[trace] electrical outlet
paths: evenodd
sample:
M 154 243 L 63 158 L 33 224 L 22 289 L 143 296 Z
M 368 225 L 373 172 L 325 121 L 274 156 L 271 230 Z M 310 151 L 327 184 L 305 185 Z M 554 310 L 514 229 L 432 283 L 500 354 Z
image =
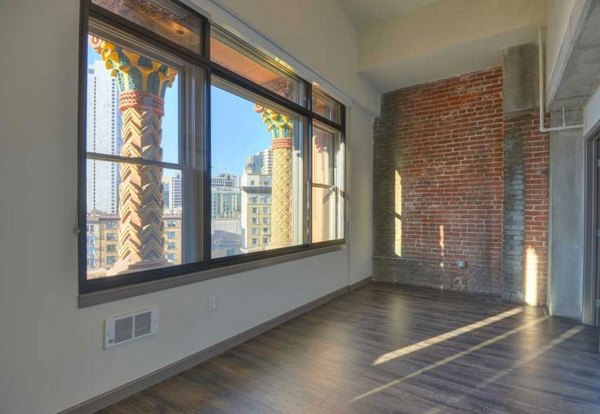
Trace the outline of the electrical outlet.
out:
M 217 307 L 216 296 L 213 295 L 208 297 L 208 312 L 212 312 L 216 310 Z
M 466 266 L 466 264 L 464 260 L 458 260 L 457 263 L 457 267 L 460 268 L 465 268 Z

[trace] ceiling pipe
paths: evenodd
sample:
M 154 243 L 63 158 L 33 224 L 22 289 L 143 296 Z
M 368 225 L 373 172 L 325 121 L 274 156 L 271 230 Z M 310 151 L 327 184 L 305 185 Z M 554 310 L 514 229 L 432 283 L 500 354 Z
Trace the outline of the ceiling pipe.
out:
M 538 75 L 539 85 L 539 129 L 541 133 L 579 129 L 583 128 L 584 124 L 570 125 L 566 125 L 565 116 L 565 107 L 562 108 L 562 122 L 563 126 L 559 127 L 545 127 L 545 87 L 544 83 L 545 77 L 545 65 L 543 43 L 542 28 L 541 25 L 538 29 L 538 59 L 539 71 Z

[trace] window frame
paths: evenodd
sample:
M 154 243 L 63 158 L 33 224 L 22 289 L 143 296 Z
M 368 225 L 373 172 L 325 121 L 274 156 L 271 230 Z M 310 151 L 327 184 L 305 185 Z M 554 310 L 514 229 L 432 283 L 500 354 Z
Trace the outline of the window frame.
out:
M 321 120 L 314 119 L 312 125 L 313 129 L 318 129 L 323 132 L 333 134 L 333 139 L 338 141 L 336 146 L 337 150 L 333 155 L 331 160 L 332 164 L 331 178 L 332 182 L 330 185 L 314 182 L 312 178 L 312 146 L 310 150 L 311 164 L 309 192 L 312 206 L 313 189 L 317 188 L 333 190 L 336 196 L 335 204 L 336 202 L 334 222 L 336 237 L 337 238 L 318 242 L 313 242 L 313 245 L 321 245 L 340 240 L 344 240 L 347 229 L 345 228 L 346 195 L 346 145 L 344 135 L 340 130 L 324 124 Z M 311 241 L 312 239 L 312 209 L 310 210 L 311 218 Z M 311 145 L 315 134 L 311 130 Z M 341 233 L 343 237 L 337 237 Z
M 279 262 L 287 256 L 292 260 L 297 260 L 302 252 L 318 255 L 318 250 L 330 246 L 345 246 L 346 229 L 340 239 L 312 243 L 311 234 L 312 201 L 311 192 L 311 154 L 313 122 L 318 122 L 339 131 L 344 150 L 343 156 L 346 161 L 345 131 L 346 127 L 345 106 L 323 91 L 318 91 L 340 104 L 340 122 L 336 123 L 312 111 L 313 85 L 282 65 L 278 66 L 277 61 L 216 25 L 217 31 L 231 36 L 244 46 L 246 52 L 251 51 L 257 59 L 281 72 L 298 80 L 303 89 L 303 104 L 296 103 L 212 61 L 210 55 L 211 22 L 204 16 L 192 8 L 176 0 L 170 0 L 176 5 L 198 17 L 202 23 L 201 38 L 202 50 L 198 53 L 159 35 L 150 30 L 95 4 L 90 0 L 80 0 L 79 74 L 78 79 L 78 163 L 77 226 L 75 230 L 78 237 L 78 273 L 80 306 L 88 306 L 117 299 L 96 300 L 87 305 L 82 305 L 81 296 L 119 290 L 122 299 L 122 290 L 142 284 L 205 271 L 216 270 L 215 274 L 224 275 L 218 269 L 230 267 L 236 273 L 244 270 L 239 267 L 249 264 L 248 268 L 257 268 L 255 263 L 265 259 Z M 86 175 L 87 155 L 87 48 L 90 19 L 93 19 L 187 62 L 203 72 L 201 92 L 197 93 L 201 100 L 195 114 L 200 117 L 197 133 L 202 136 L 202 168 L 197 190 L 202 198 L 198 209 L 200 224 L 193 227 L 201 233 L 197 235 L 202 248 L 202 261 L 187 263 L 94 279 L 87 279 L 87 179 Z M 211 115 L 210 98 L 211 79 L 213 75 L 262 98 L 306 118 L 303 144 L 305 157 L 303 183 L 304 207 L 302 218 L 306 236 L 303 244 L 227 257 L 211 258 L 211 130 L 210 119 Z M 346 201 L 339 212 L 341 222 L 346 228 Z M 189 116 L 183 106 L 179 113 L 180 123 Z M 179 99 L 185 99 L 185 82 L 181 82 L 180 88 L 183 92 Z M 185 230 L 182 221 L 182 243 L 186 243 Z M 168 288 L 164 286 L 153 290 Z

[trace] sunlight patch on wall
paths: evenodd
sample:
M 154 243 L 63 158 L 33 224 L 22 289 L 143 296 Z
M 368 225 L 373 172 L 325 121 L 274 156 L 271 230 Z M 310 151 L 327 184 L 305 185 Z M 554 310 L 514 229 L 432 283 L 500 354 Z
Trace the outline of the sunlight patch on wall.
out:
M 439 232 L 440 244 L 439 242 L 440 249 L 440 253 L 441 257 L 440 266 L 442 268 L 444 268 L 444 261 L 443 261 L 445 253 L 445 240 L 444 225 L 440 225 L 439 228 Z
M 398 257 L 402 257 L 402 178 L 399 171 L 396 169 L 395 176 L 395 190 L 394 209 L 395 235 L 394 252 Z
M 526 251 L 526 262 L 525 295 L 525 302 L 530 305 L 537 305 L 538 301 L 537 292 L 538 259 L 538 257 L 534 248 L 530 246 Z

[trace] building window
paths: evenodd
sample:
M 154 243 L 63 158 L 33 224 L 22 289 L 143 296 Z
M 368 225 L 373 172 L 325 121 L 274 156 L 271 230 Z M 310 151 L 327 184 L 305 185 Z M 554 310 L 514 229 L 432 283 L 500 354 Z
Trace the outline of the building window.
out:
M 343 238 L 343 218 L 342 214 L 343 206 L 342 192 L 343 172 L 342 164 L 343 160 L 343 147 L 339 132 L 320 123 L 315 123 L 313 127 L 312 148 L 312 242 L 319 242 L 329 241 Z
M 214 28 L 211 32 L 210 46 L 211 48 L 211 59 L 215 62 L 233 71 L 246 78 L 254 83 L 266 88 L 279 95 L 293 102 L 300 104 L 304 103 L 304 86 L 299 78 L 286 74 L 284 70 L 268 62 L 256 51 L 241 42 L 233 36 L 218 28 Z
M 343 239 L 344 195 L 343 188 L 344 106 L 292 72 L 290 68 L 220 28 L 211 26 L 205 17 L 174 0 L 147 0 L 141 9 L 136 2 L 113 2 L 106 0 L 88 0 L 85 40 L 84 67 L 80 122 L 82 126 L 80 161 L 80 216 L 79 254 L 82 272 L 80 292 L 87 293 L 250 260 L 240 257 L 252 252 L 256 258 L 267 257 L 263 250 L 277 249 L 271 254 L 284 254 L 322 242 Z
M 313 110 L 316 114 L 320 115 L 325 118 L 338 124 L 340 123 L 341 105 L 333 99 L 329 97 L 317 88 L 313 88 L 313 97 L 312 101 L 313 105 Z

